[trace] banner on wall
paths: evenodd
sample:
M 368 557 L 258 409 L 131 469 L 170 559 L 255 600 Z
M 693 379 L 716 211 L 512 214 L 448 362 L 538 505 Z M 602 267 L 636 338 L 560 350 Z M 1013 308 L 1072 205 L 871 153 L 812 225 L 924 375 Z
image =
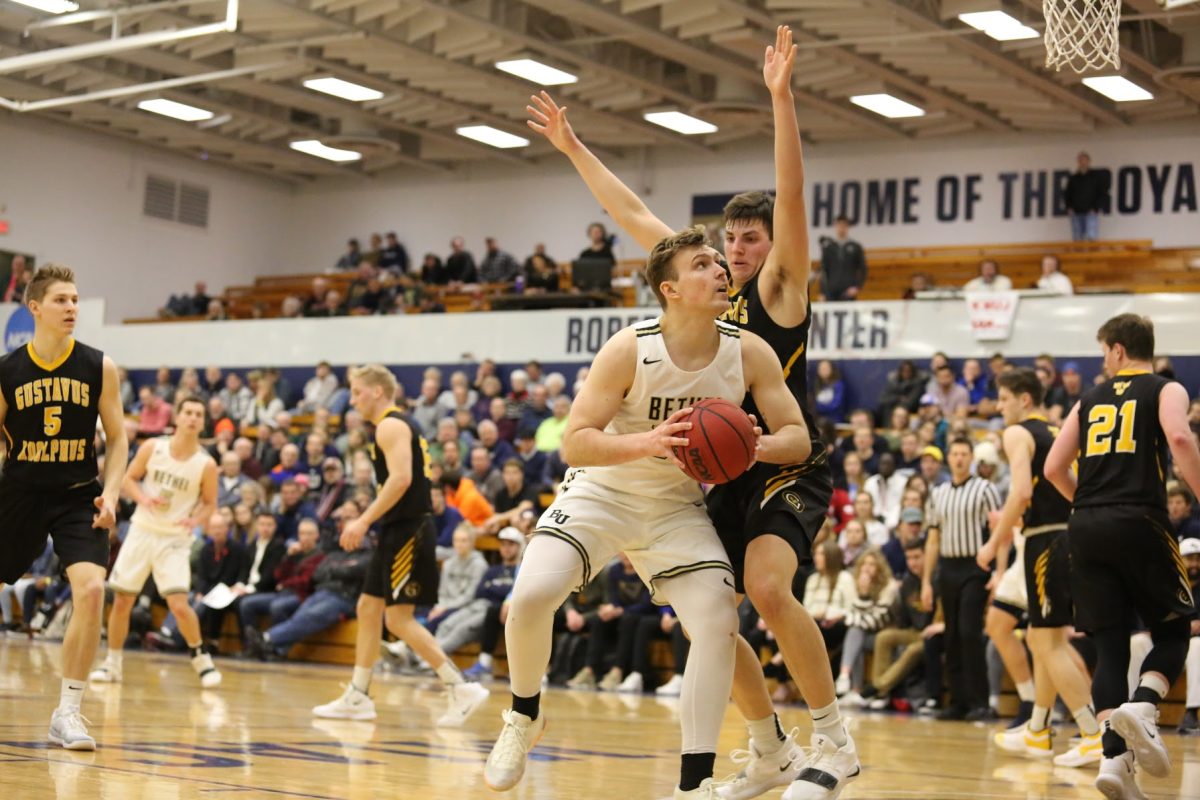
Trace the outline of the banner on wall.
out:
M 658 309 L 644 308 L 412 315 L 304 320 L 241 320 L 217 322 L 171 322 L 129 325 L 103 324 L 103 300 L 84 300 L 80 309 L 77 337 L 111 355 L 120 365 L 130 369 L 217 365 L 233 368 L 271 365 L 281 367 L 312 366 L 322 359 L 338 365 L 377 362 L 392 365 L 468 364 L 488 357 L 502 364 L 520 364 L 532 358 L 551 363 L 588 363 L 613 333 L 658 314 Z M 927 359 L 938 349 L 955 358 L 988 356 L 997 349 L 1012 357 L 1032 356 L 1050 349 L 1059 357 L 1098 356 L 1095 332 L 1107 318 L 1130 311 L 1154 319 L 1158 352 L 1173 355 L 1200 355 L 1200 339 L 1193 334 L 1200 307 L 1200 294 L 1026 297 L 1011 306 L 1011 319 L 988 322 L 990 331 L 1007 331 L 1001 348 L 994 339 L 976 339 L 977 320 L 962 299 L 828 303 L 813 304 L 809 346 L 809 360 Z M 32 320 L 23 320 L 15 304 L 3 304 L 0 313 L 6 344 L 22 345 L 32 334 Z M 1000 311 L 988 308 L 987 313 L 1000 319 Z
M 997 292 L 972 293 L 964 296 L 969 321 L 976 340 L 989 342 L 1004 341 L 1010 337 L 1021 294 L 1015 291 Z

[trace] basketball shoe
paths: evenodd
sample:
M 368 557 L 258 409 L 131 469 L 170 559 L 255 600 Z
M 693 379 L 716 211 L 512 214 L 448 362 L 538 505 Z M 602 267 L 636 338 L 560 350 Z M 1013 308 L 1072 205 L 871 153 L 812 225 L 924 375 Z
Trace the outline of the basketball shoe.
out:
M 790 784 L 796 779 L 805 760 L 802 750 L 796 743 L 798 728 L 791 731 L 775 752 L 767 754 L 761 753 L 754 739 L 749 739 L 748 749 L 731 751 L 730 758 L 736 764 L 743 765 L 741 770 L 718 786 L 716 795 L 723 800 L 745 800 L 756 797 L 773 788 Z
M 722 796 L 720 793 L 720 785 L 710 777 L 701 782 L 700 786 L 694 789 L 685 791 L 676 786 L 672 797 L 663 800 L 719 800 Z
M 1083 736 L 1080 741 L 1065 752 L 1055 757 L 1053 762 L 1057 766 L 1075 768 L 1087 766 L 1099 762 L 1103 754 L 1101 735 L 1098 731 L 1094 736 Z
M 1095 788 L 1109 800 L 1147 800 L 1136 782 L 1134 766 L 1135 756 L 1132 751 L 1127 751 L 1114 758 L 1101 758 L 1099 773 L 1095 781 Z
M 48 735 L 48 741 L 53 744 L 59 745 L 68 750 L 91 751 L 96 749 L 96 742 L 88 733 L 86 727 L 87 721 L 78 709 L 65 710 L 60 708 L 54 711 Z
M 1150 775 L 1156 777 L 1166 777 L 1170 772 L 1170 758 L 1157 729 L 1157 710 L 1152 703 L 1126 702 L 1113 711 L 1108 721 L 1112 729 L 1123 738 L 1134 753 L 1138 764 Z
M 372 720 L 376 718 L 376 713 L 374 704 L 370 697 L 357 689 L 352 685 L 348 685 L 342 696 L 334 701 L 313 708 L 312 713 L 318 717 L 333 719 Z
M 843 727 L 847 743 L 839 748 L 830 737 L 817 733 L 812 736 L 810 754 L 793 783 L 782 795 L 781 800 L 836 800 L 847 784 L 859 776 L 861 768 L 854 741 Z
M 501 732 L 486 761 L 484 773 L 485 782 L 493 791 L 506 791 L 516 785 L 521 779 L 525 770 L 527 754 L 539 741 L 545 730 L 546 725 L 544 712 L 535 720 L 511 710 L 501 712 L 504 725 Z
M 215 688 L 221 684 L 222 680 L 222 674 L 215 666 L 211 655 L 207 653 L 202 653 L 192 657 L 191 661 L 193 668 L 199 677 L 202 688 Z
M 112 658 L 106 658 L 106 660 L 89 674 L 89 681 L 100 683 L 121 683 L 122 679 L 122 670 Z
M 488 689 L 476 682 L 468 682 L 446 686 L 449 700 L 448 710 L 436 721 L 439 727 L 461 727 L 467 718 L 486 700 L 490 693 Z
M 1007 752 L 1039 759 L 1049 758 L 1053 756 L 1052 734 L 1049 728 L 1036 732 L 1031 731 L 1027 723 L 1019 728 L 1009 728 L 994 734 L 993 740 L 998 747 Z

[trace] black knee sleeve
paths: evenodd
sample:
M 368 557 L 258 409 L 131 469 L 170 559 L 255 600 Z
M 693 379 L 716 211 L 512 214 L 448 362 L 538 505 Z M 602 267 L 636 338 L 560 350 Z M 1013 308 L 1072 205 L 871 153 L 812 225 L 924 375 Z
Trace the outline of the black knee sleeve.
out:
M 1153 648 L 1146 657 L 1139 672 L 1144 673 L 1152 671 L 1160 673 L 1166 677 L 1168 683 L 1172 684 L 1177 680 L 1185 665 L 1190 637 L 1190 619 L 1177 618 L 1151 626 L 1150 631 L 1153 642 Z
M 1097 662 L 1092 683 L 1092 691 L 1094 707 L 1098 711 L 1117 708 L 1128 699 L 1127 675 L 1130 658 L 1130 632 L 1122 628 L 1115 628 L 1095 632 L 1092 636 L 1097 656 Z

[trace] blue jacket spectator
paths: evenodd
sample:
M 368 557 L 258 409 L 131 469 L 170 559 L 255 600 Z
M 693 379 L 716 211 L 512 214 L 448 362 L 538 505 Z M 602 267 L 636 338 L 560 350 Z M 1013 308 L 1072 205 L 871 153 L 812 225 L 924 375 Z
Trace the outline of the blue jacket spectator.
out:
M 847 405 L 846 387 L 836 366 L 830 360 L 822 360 L 817 366 L 814 390 L 815 406 L 818 415 L 839 424 L 844 421 Z

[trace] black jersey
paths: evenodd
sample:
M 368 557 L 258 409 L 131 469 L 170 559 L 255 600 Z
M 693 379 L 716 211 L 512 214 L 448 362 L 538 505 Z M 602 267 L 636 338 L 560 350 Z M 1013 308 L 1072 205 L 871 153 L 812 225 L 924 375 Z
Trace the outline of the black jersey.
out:
M 1031 501 L 1024 514 L 1023 525 L 1026 532 L 1046 526 L 1065 526 L 1070 518 L 1071 505 L 1044 475 L 1044 463 L 1058 433 L 1058 428 L 1050 425 L 1044 416 L 1031 416 L 1019 424 L 1029 432 L 1035 444 L 1031 467 L 1033 490 Z
M 103 352 L 71 339 L 63 355 L 54 362 L 45 362 L 35 354 L 32 342 L 0 358 L 0 386 L 7 409 L 3 424 L 7 448 L 3 475 L 20 483 L 41 488 L 66 488 L 96 480 L 98 476 L 95 442 L 99 404 L 103 385 Z
M 1115 505 L 1140 505 L 1166 509 L 1165 475 L 1168 451 L 1167 441 L 1159 422 L 1159 395 L 1169 380 L 1147 372 L 1122 371 L 1114 378 L 1084 394 L 1079 405 L 1079 483 L 1074 502 L 1075 507 Z
M 393 406 L 376 423 L 376 427 L 385 419 L 396 419 L 409 427 L 411 443 L 411 482 L 407 490 L 395 504 L 383 514 L 380 521 L 385 523 L 416 518 L 432 513 L 431 492 L 431 483 L 429 478 L 430 462 L 427 443 L 419 429 L 400 409 Z M 380 488 L 387 480 L 389 473 L 384 452 L 372 445 L 372 460 L 377 484 Z
M 818 450 L 815 421 L 807 406 L 807 348 L 811 319 L 811 304 L 807 309 L 804 322 L 794 327 L 782 327 L 772 320 L 764 304 L 757 287 L 759 272 L 731 297 L 731 308 L 721 318 L 758 335 L 774 350 L 782 366 L 785 382 L 800 406 L 806 425 L 814 443 L 813 452 Z M 742 405 L 746 413 L 754 415 L 765 433 L 769 433 L 762 415 L 757 408 L 751 396 L 748 392 Z

